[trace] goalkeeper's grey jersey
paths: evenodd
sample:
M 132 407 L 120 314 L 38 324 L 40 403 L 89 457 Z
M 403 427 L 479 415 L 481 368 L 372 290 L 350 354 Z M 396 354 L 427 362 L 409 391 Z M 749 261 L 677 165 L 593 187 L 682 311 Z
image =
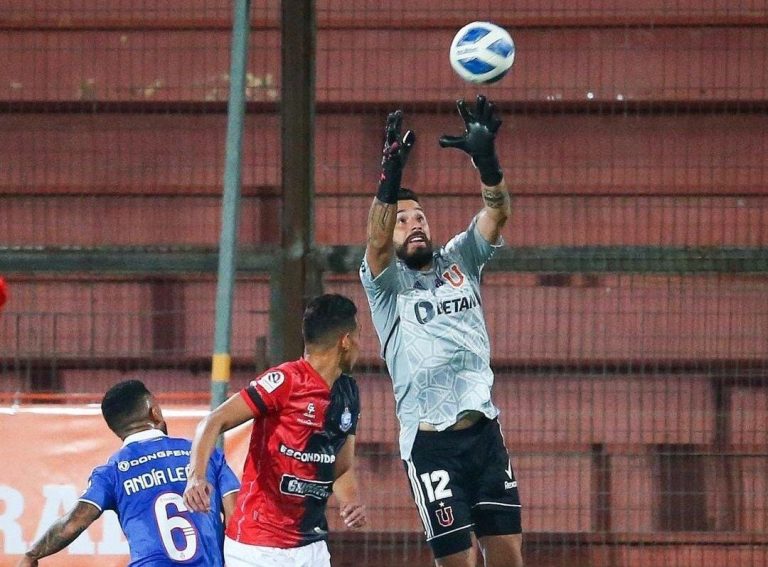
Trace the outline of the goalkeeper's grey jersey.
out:
M 483 266 L 497 246 L 487 242 L 477 230 L 475 218 L 466 231 L 457 235 L 433 255 L 433 270 L 426 272 L 411 270 L 395 259 L 374 279 L 365 260 L 360 269 L 360 276 L 369 301 L 374 325 L 381 343 L 381 355 L 385 360 L 393 383 L 397 414 L 400 424 L 400 451 L 403 459 L 409 459 L 420 421 L 429 423 L 439 430 L 444 430 L 456 422 L 462 413 L 471 410 L 479 411 L 492 419 L 500 413 L 491 401 L 492 373 L 490 366 L 490 346 L 480 297 L 480 274 Z

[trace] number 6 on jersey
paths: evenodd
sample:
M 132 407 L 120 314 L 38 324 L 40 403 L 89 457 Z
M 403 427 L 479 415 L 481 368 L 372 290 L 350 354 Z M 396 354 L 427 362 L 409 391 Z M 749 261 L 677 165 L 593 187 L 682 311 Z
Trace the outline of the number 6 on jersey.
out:
M 198 534 L 195 527 L 182 513 L 189 513 L 181 496 L 175 493 L 164 493 L 155 500 L 154 510 L 157 524 L 166 553 L 171 560 L 178 561 L 186 561 L 193 557 L 197 551 L 198 543 Z M 184 545 L 180 548 L 177 544 L 178 537 L 174 539 L 174 530 L 181 530 Z M 171 506 L 175 508 L 180 515 L 174 515 Z

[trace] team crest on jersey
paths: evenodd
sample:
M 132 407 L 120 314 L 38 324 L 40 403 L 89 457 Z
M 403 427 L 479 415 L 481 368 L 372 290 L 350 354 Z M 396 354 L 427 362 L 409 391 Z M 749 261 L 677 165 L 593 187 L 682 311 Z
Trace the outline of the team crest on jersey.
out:
M 271 393 L 275 391 L 280 385 L 282 385 L 285 379 L 283 372 L 279 371 L 273 371 L 266 374 L 260 378 L 257 382 L 266 392 Z
M 346 432 L 351 428 L 352 424 L 352 415 L 350 411 L 348 406 L 345 406 L 344 412 L 342 413 L 340 421 L 340 427 L 341 431 Z
M 439 508 L 435 510 L 435 514 L 440 525 L 444 527 L 450 527 L 454 522 L 454 517 L 451 505 L 446 507 Z
M 464 283 L 465 276 L 464 275 L 457 264 L 452 264 L 442 275 L 445 280 L 453 287 L 458 288 Z

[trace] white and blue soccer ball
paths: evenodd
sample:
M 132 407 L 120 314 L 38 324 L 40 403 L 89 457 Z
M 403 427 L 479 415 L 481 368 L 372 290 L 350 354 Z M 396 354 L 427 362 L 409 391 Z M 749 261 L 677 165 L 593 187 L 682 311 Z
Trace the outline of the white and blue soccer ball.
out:
M 514 43 L 509 33 L 498 25 L 488 22 L 477 21 L 467 24 L 458 31 L 453 40 L 450 49 L 450 62 L 454 70 L 462 79 L 474 83 L 492 83 L 501 79 L 509 70 L 514 62 L 515 52 Z

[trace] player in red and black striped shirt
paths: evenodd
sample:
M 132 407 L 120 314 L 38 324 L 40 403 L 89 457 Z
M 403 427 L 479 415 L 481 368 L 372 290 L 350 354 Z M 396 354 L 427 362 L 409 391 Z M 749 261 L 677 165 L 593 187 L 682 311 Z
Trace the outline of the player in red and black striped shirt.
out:
M 327 294 L 314 299 L 305 311 L 303 323 L 305 357 L 268 370 L 214 411 L 199 425 L 192 447 L 191 469 L 184 499 L 193 511 L 205 510 L 209 499 L 205 468 L 216 439 L 222 433 L 251 419 L 254 423 L 236 507 L 226 531 L 225 557 L 228 567 L 264 564 L 330 566 L 330 559 L 325 541 L 327 537 L 326 504 L 332 491 L 336 493 L 345 522 L 350 527 L 363 527 L 366 513 L 358 500 L 353 466 L 355 434 L 360 407 L 357 384 L 348 374 L 358 356 L 358 330 L 355 305 L 345 296 Z

